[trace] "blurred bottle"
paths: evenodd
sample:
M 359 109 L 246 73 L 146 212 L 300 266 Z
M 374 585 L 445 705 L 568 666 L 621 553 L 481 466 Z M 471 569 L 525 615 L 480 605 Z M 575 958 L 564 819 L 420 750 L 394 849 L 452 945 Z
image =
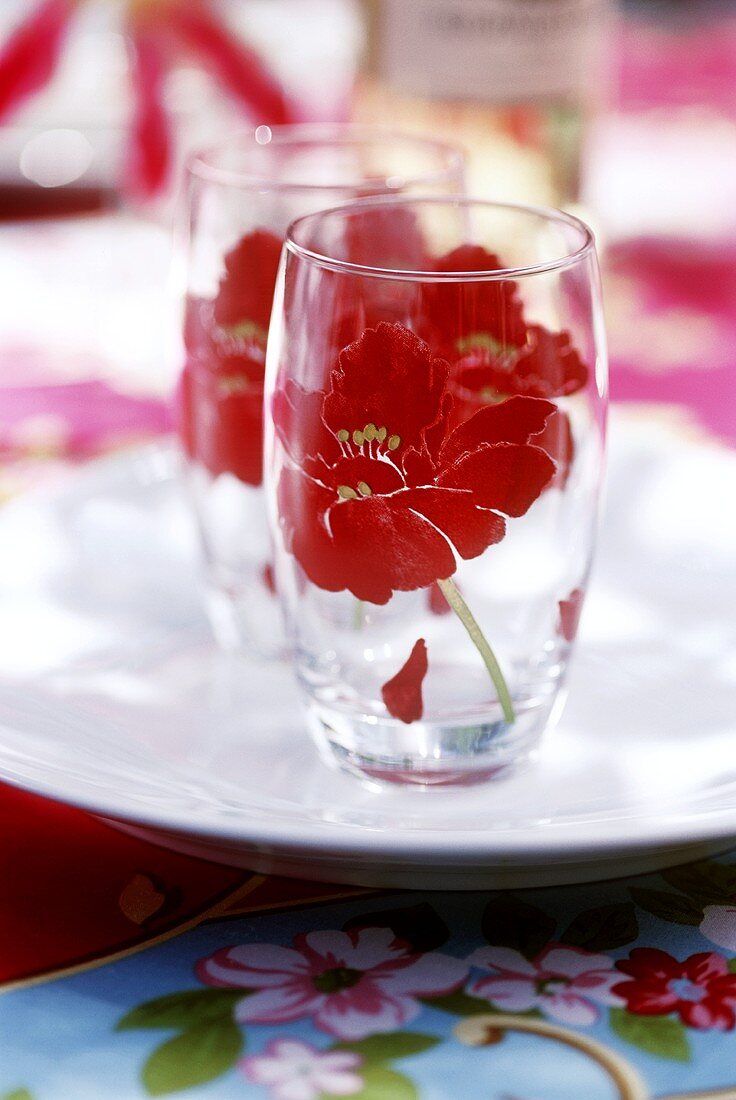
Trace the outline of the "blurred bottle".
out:
M 362 77 L 357 90 L 355 116 L 360 121 L 389 123 L 404 129 L 413 129 L 463 143 L 469 156 L 469 191 L 498 199 L 563 206 L 575 205 L 580 195 L 583 152 L 588 124 L 606 85 L 606 29 L 613 0 L 363 0 L 366 44 Z

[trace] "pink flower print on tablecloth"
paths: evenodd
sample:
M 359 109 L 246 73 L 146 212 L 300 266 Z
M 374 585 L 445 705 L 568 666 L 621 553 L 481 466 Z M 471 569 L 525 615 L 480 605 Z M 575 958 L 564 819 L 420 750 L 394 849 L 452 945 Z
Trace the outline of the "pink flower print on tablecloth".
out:
M 571 1026 L 588 1026 L 594 1024 L 600 1017 L 599 1005 L 618 1006 L 623 1003 L 610 989 L 619 979 L 612 960 L 607 956 L 586 951 L 580 948 L 551 944 L 531 961 L 512 948 L 498 947 L 482 947 L 472 954 L 467 961 L 473 966 L 488 970 L 488 974 L 474 980 L 467 988 L 468 994 L 486 1000 L 506 1012 L 526 1012 L 535 1008 L 549 1017 Z
M 397 1030 L 418 1015 L 422 1007 L 416 998 L 445 995 L 461 988 L 469 967 L 462 961 L 437 952 L 418 954 L 386 928 L 366 928 L 352 931 L 318 931 L 296 936 L 293 948 L 264 944 L 230 946 L 197 963 L 196 972 L 201 981 L 211 985 L 253 991 L 236 1004 L 235 1015 L 237 1022 L 273 1024 L 309 1018 L 323 1031 L 345 1041 Z
M 241 1060 L 240 1068 L 250 1082 L 267 1087 L 271 1100 L 318 1100 L 323 1096 L 353 1096 L 364 1088 L 364 1080 L 354 1071 L 363 1063 L 360 1055 L 347 1051 L 321 1051 L 310 1044 L 297 1039 L 274 1039 L 268 1043 L 262 1054 L 249 1056 Z

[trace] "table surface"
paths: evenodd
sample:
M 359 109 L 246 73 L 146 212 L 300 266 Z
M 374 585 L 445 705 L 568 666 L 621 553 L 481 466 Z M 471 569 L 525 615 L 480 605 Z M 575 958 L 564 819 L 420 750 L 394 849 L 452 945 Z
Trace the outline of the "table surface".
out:
M 443 1100 L 457 1092 L 459 1074 L 466 1096 L 499 1100 L 642 1100 L 646 1097 L 736 1098 L 736 854 L 636 879 L 499 894 L 390 894 L 259 876 L 176 854 L 118 832 L 82 812 L 0 786 L 0 1020 L 0 1100 L 135 1100 L 150 1095 L 307 1100 L 353 1095 L 365 1100 Z M 605 265 L 614 398 L 678 425 L 682 432 L 736 445 L 736 237 L 712 232 L 711 208 L 703 226 L 646 226 L 610 247 Z M 168 431 L 167 379 L 143 369 L 151 348 L 129 343 L 115 361 L 96 360 L 88 348 L 55 354 L 14 329 L 1 333 L 0 495 L 9 496 L 91 456 Z M 652 141 L 662 140 L 661 88 L 671 87 L 672 66 L 687 64 L 689 79 L 702 78 L 712 98 L 696 123 L 702 146 L 707 122 L 721 138 L 736 143 L 734 80 L 721 79 L 723 66 L 733 65 L 734 22 L 718 53 L 676 53 L 658 43 L 656 87 L 646 84 L 635 40 L 613 146 L 649 117 Z M 144 300 L 162 273 L 168 254 L 155 227 L 135 227 L 135 240 L 148 281 L 142 288 L 127 265 L 125 310 L 151 308 Z M 0 237 L 0 270 L 29 260 L 28 239 L 17 225 Z M 27 268 L 21 271 L 26 296 L 53 307 L 54 288 Z M 684 134 L 685 111 L 667 129 L 668 149 Z M 693 57 L 717 57 L 718 73 L 702 74 Z M 47 230 L 53 252 L 75 226 Z M 96 228 L 86 220 L 83 237 L 94 249 Z M 621 161 L 611 179 L 632 178 Z M 120 231 L 101 218 L 101 233 Z

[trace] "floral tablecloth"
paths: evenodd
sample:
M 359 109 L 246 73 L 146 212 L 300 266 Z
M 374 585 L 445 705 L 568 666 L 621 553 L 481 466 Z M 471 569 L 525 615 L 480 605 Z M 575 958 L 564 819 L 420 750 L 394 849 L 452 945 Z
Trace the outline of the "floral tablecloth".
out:
M 4 787 L 0 805 L 4 844 L 0 920 L 0 1095 L 5 1100 L 130 1100 L 159 1095 L 300 1100 L 353 1096 L 366 1100 L 445 1100 L 461 1087 L 465 1095 L 493 1100 L 597 1100 L 689 1097 L 736 1098 L 734 1027 L 736 1016 L 736 856 L 681 867 L 655 875 L 597 885 L 488 894 L 384 894 L 275 879 L 206 864 L 132 839 L 72 809 Z

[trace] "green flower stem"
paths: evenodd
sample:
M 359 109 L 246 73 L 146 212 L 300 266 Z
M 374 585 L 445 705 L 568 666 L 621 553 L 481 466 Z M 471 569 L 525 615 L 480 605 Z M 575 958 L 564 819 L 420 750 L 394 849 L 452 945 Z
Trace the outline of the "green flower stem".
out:
M 515 721 L 515 714 L 509 690 L 497 660 L 481 629 L 452 579 L 439 579 L 437 583 L 448 603 L 463 624 L 471 640 L 478 650 L 493 682 L 502 708 L 505 720 L 510 724 Z

